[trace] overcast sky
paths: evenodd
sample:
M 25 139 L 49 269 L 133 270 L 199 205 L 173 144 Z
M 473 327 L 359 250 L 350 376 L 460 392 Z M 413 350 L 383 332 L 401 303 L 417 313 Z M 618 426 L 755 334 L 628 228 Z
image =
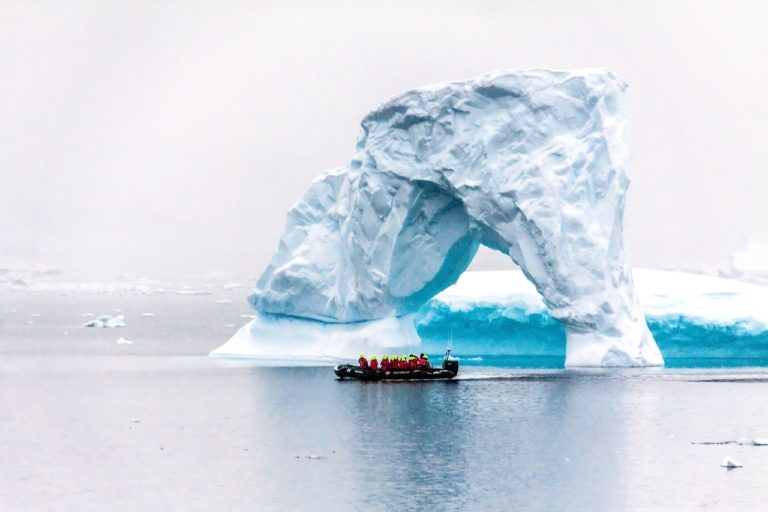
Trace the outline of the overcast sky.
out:
M 345 164 L 352 155 L 362 115 L 384 99 L 415 86 L 470 77 L 496 69 L 535 67 L 566 69 L 597 66 L 609 68 L 629 83 L 631 163 L 626 228 L 632 264 L 645 267 L 714 268 L 727 266 L 730 256 L 750 240 L 768 240 L 768 9 L 766 1 L 678 2 L 491 1 L 309 2 L 41 2 L 24 1 L 0 3 L 0 266 L 53 265 L 79 278 L 103 278 L 125 273 L 167 277 L 220 270 L 247 276 L 258 276 L 276 247 L 286 212 L 318 172 Z M 507 265 L 504 260 L 483 255 L 474 267 L 489 268 Z

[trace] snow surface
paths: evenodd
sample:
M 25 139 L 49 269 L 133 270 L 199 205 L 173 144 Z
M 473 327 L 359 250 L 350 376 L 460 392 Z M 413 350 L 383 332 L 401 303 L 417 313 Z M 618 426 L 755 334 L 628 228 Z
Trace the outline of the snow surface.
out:
M 568 342 L 566 363 L 571 366 L 638 366 L 663 364 L 663 360 L 644 319 L 625 258 L 622 222 L 627 186 L 623 104 L 626 85 L 607 70 L 558 71 L 527 70 L 498 72 L 465 81 L 441 84 L 409 91 L 382 104 L 365 116 L 355 155 L 347 166 L 320 174 L 290 212 L 278 250 L 248 299 L 261 315 L 281 315 L 330 323 L 374 322 L 417 312 L 431 297 L 453 284 L 469 265 L 480 243 L 508 255 L 534 284 L 550 314 L 564 324 Z

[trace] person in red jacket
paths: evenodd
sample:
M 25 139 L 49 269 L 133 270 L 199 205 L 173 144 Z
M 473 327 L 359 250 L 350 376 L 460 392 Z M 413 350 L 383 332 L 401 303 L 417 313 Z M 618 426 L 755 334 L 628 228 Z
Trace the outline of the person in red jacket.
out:
M 382 356 L 381 366 L 381 370 L 385 372 L 389 371 L 390 369 L 390 363 L 389 359 L 387 355 Z
M 417 361 L 417 365 L 420 370 L 422 370 L 426 369 L 427 362 L 424 354 L 422 352 L 418 357 Z
M 359 367 L 362 369 L 367 369 L 369 365 L 367 360 L 364 355 L 365 354 L 360 354 L 360 356 L 358 360 Z
M 371 359 L 369 367 L 372 371 L 377 371 L 378 369 L 378 361 L 376 356 L 375 355 L 371 357 Z

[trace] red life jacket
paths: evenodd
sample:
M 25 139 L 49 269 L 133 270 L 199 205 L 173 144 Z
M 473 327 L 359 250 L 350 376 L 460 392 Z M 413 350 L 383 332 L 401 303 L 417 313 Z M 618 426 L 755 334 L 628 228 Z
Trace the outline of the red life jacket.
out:
M 384 359 L 381 363 L 381 367 L 382 371 L 389 371 L 390 367 L 390 363 L 388 359 Z
M 423 358 L 420 358 L 418 361 L 418 366 L 421 368 L 426 368 L 427 366 L 427 360 Z
M 370 369 L 376 371 L 378 368 L 378 361 L 375 359 L 373 359 L 370 363 Z
M 358 360 L 359 367 L 364 369 L 368 368 L 368 360 L 362 357 Z

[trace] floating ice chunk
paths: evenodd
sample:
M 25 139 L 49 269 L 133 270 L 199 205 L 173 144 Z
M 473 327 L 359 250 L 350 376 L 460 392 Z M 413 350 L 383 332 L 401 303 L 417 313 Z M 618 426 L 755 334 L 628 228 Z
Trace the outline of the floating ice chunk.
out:
M 250 314 L 242 314 L 241 313 L 240 318 L 245 318 L 252 319 L 256 318 L 256 315 Z
M 150 312 L 145 312 L 140 316 L 147 317 L 155 317 L 155 314 Z
M 122 337 L 120 337 L 117 341 L 116 339 L 116 343 L 120 345 L 128 345 L 133 344 L 133 341 L 128 340 Z
M 189 288 L 185 288 L 176 291 L 176 294 L 181 295 L 210 295 L 213 293 L 212 292 L 204 290 L 193 289 Z
M 232 301 L 228 299 L 219 299 L 214 301 L 215 304 L 219 304 L 223 305 L 228 304 L 232 304 Z
M 42 315 L 38 313 L 33 313 L 29 316 L 32 318 L 40 318 Z
M 81 316 L 82 317 L 86 318 L 95 316 L 94 313 L 86 312 L 88 313 L 82 313 Z
M 755 438 L 752 442 L 753 445 L 758 446 L 768 446 L 768 439 L 762 438 Z
M 245 288 L 249 286 L 247 285 L 242 283 L 236 282 L 230 282 L 225 284 L 223 287 L 226 290 L 232 290 L 236 289 Z
M 124 315 L 118 315 L 113 317 L 109 315 L 102 315 L 96 319 L 89 322 L 85 324 L 85 327 L 100 328 L 106 328 L 125 327 L 125 319 Z
M 731 267 L 734 275 L 761 284 L 768 284 L 768 245 L 765 241 L 749 240 L 745 248 L 736 252 L 732 255 Z
M 237 331 L 227 343 L 212 352 L 211 356 L 238 357 L 250 357 L 274 361 L 283 361 L 287 363 L 302 361 L 327 361 L 354 358 L 360 353 L 378 353 L 384 351 L 408 352 L 416 349 L 419 340 L 411 317 L 388 318 L 367 322 L 329 324 L 329 323 L 272 315 L 258 315 L 255 319 Z
M 115 312 L 120 313 L 121 311 L 121 309 L 117 308 L 113 308 L 112 311 Z
M 723 459 L 720 466 L 723 467 L 730 469 L 743 467 L 743 466 L 732 459 L 728 456 L 727 456 L 723 458 Z
M 749 445 L 753 444 L 753 442 L 750 438 L 744 437 L 739 437 L 735 442 L 736 444 L 743 445 Z

